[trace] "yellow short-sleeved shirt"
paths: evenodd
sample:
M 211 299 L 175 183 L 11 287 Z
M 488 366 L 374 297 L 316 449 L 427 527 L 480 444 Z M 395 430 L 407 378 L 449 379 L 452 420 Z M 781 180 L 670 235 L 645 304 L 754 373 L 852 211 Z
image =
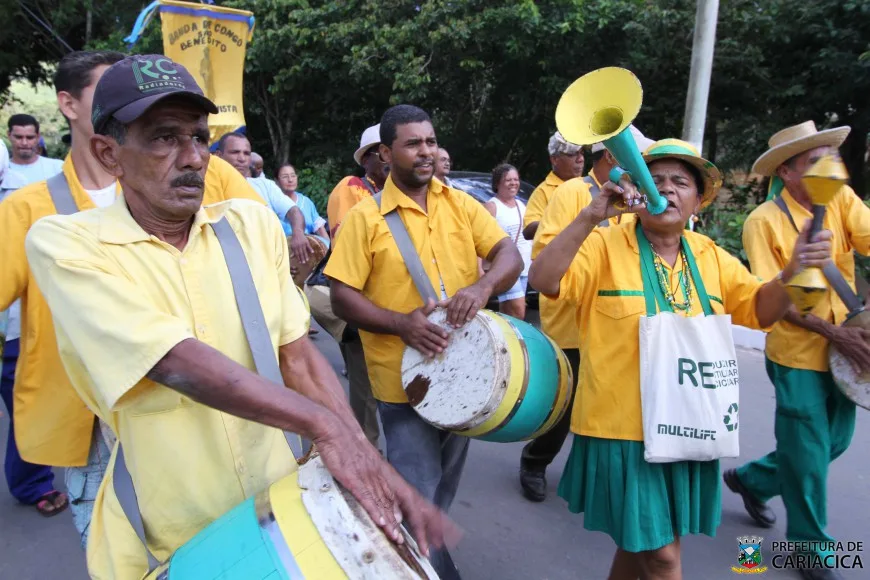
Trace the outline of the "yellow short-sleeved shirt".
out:
M 545 210 L 554 192 L 564 181 L 553 172 L 551 171 L 546 177 L 535 189 L 529 199 L 523 221 L 523 229 L 535 222 L 539 222 L 542 218 Z
M 773 279 L 790 261 L 798 235 L 786 216 L 773 201 L 768 201 L 754 210 L 744 223 L 743 242 L 753 273 L 765 280 Z M 870 251 L 870 211 L 849 186 L 843 186 L 827 206 L 824 227 L 832 232 L 833 261 L 851 287 L 855 289 L 855 267 L 853 250 L 865 255 Z M 783 320 L 774 325 L 766 340 L 766 356 L 782 366 L 823 372 L 828 370 L 828 341 L 821 336 Z M 837 325 L 842 323 L 848 313 L 844 304 L 834 291 L 828 291 L 812 314 Z M 812 213 L 796 202 L 786 189 L 781 193 L 798 228 L 803 228 L 806 221 L 812 218 Z
M 554 191 L 544 212 L 535 235 L 532 253 L 532 259 L 536 258 L 540 251 L 568 226 L 591 201 L 589 186 L 582 178 L 574 178 L 565 182 Z M 575 316 L 576 308 L 572 303 L 559 299 L 554 299 L 542 294 L 539 298 L 539 307 L 542 330 L 563 349 L 577 349 L 579 345 L 579 330 Z
M 384 189 L 380 210 L 374 199 L 366 199 L 348 212 L 325 270 L 326 275 L 358 290 L 378 307 L 407 314 L 424 304 L 415 287 L 383 216 L 397 207 L 434 289 L 442 287 L 448 297 L 478 280 L 478 257 L 485 258 L 496 244 L 507 236 L 496 221 L 482 205 L 469 195 L 433 179 L 429 187 L 426 213 L 388 178 Z M 408 402 L 401 383 L 401 361 L 405 343 L 397 336 L 376 334 L 360 330 L 374 396 L 379 400 L 394 403 Z
M 275 215 L 260 203 L 236 199 L 199 210 L 183 252 L 146 233 L 132 218 L 122 196 L 111 207 L 67 216 L 51 216 L 32 226 L 25 247 L 35 277 L 54 316 L 60 354 L 73 387 L 94 413 L 111 426 L 123 445 L 152 552 L 161 561 L 216 518 L 292 471 L 296 464 L 282 431 L 210 409 L 144 377 L 173 346 L 192 337 L 214 348 L 249 369 L 255 368 L 237 309 L 233 289 L 222 251 L 210 225 L 225 216 L 235 231 L 247 257 L 274 348 L 295 341 L 307 333 L 308 313 L 290 277 L 286 238 Z M 111 464 L 96 499 L 87 550 L 91 578 L 141 578 L 147 567 L 144 550 L 124 516 L 114 492 Z
M 33 184 L 9 195 L 0 205 L 0 310 L 6 309 L 18 298 L 22 299 L 22 331 L 14 391 L 15 435 L 19 451 L 25 460 L 35 463 L 54 466 L 78 466 L 86 464 L 95 418 L 72 389 L 59 357 L 51 315 L 30 272 L 24 250 L 24 238 L 36 220 L 56 213 L 45 181 Z M 211 156 L 205 179 L 204 205 L 232 198 L 243 198 L 263 202 L 238 171 L 221 159 Z M 78 179 L 71 157 L 67 157 L 63 167 L 74 201 L 81 210 L 92 209 L 96 207 Z
M 371 193 L 361 180 L 366 179 L 355 176 L 347 176 L 340 181 L 329 195 L 327 206 L 327 216 L 331 235 L 335 236 L 339 227 L 348 211 L 353 208 L 356 204 L 367 197 L 371 197 Z
M 582 354 L 577 392 L 572 414 L 571 428 L 574 433 L 600 438 L 643 441 L 639 376 L 639 319 L 646 311 L 635 222 L 607 228 L 595 228 L 581 247 L 561 282 L 559 298 L 575 303 L 580 330 L 579 343 Z M 685 235 L 694 256 L 715 314 L 731 313 L 734 323 L 759 329 L 754 297 L 763 284 L 736 259 L 705 236 L 687 230 Z M 677 260 L 675 269 L 669 273 L 672 291 L 678 288 L 682 262 Z M 691 315 L 703 314 L 702 307 L 694 294 Z M 677 292 L 678 299 L 683 299 L 682 292 Z

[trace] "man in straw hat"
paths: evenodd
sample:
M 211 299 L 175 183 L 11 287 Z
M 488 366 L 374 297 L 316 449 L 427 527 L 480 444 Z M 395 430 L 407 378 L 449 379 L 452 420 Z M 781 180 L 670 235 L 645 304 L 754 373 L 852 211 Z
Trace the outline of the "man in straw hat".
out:
M 835 386 L 828 364 L 828 344 L 835 344 L 857 367 L 870 368 L 870 353 L 866 331 L 841 327 L 847 313 L 846 307 L 834 292 L 828 292 L 811 314 L 801 317 L 793 307 L 766 337 L 766 372 L 775 386 L 777 405 L 775 423 L 776 449 L 765 457 L 724 473 L 724 480 L 732 491 L 741 495 L 748 513 L 761 527 L 771 527 L 777 519 L 766 501 L 780 494 L 786 507 L 788 541 L 833 541 L 826 531 L 826 482 L 829 463 L 846 451 L 853 436 L 856 408 Z M 791 258 L 798 232 L 812 219 L 812 202 L 801 179 L 805 172 L 825 154 L 834 153 L 849 134 L 849 126 L 818 131 L 812 120 L 777 132 L 769 141 L 769 148 L 755 163 L 752 172 L 771 177 L 771 198 L 781 196 L 788 214 L 772 198 L 751 213 L 744 226 L 743 241 L 753 273 L 765 280 L 773 279 Z M 864 254 L 870 251 L 870 211 L 849 186 L 843 186 L 828 205 L 823 227 L 832 232 L 833 262 L 854 289 L 854 250 Z M 805 578 L 840 578 L 833 569 L 802 570 Z M 817 549 L 815 554 L 824 558 L 829 552 Z
M 533 259 L 557 235 L 600 193 L 602 185 L 608 182 L 610 170 L 618 164 L 601 142 L 591 147 L 594 163 L 588 175 L 584 177 L 574 177 L 557 186 L 548 199 L 538 223 L 531 225 L 541 232 L 536 235 L 532 253 Z M 546 469 L 560 451 L 570 429 L 570 414 L 566 414 L 553 429 L 527 444 L 522 451 L 520 470 L 520 483 L 524 496 L 531 501 L 540 502 L 546 500 L 547 490 Z M 580 355 L 578 339 L 579 331 L 574 314 L 576 306 L 566 300 L 540 295 L 539 301 L 541 328 L 563 350 L 571 365 L 574 377 L 578 374 Z M 630 129 L 640 152 L 654 143 L 632 125 Z M 628 219 L 634 219 L 634 213 L 616 215 L 600 225 L 617 224 Z M 546 182 L 539 187 L 538 199 L 542 200 L 547 195 L 541 188 Z M 527 208 L 525 223 L 529 225 Z
M 523 234 L 526 239 L 532 239 L 549 201 L 556 189 L 564 182 L 573 178 L 582 176 L 585 162 L 581 146 L 566 141 L 560 132 L 556 131 L 551 137 L 548 144 L 548 152 L 552 169 L 543 182 L 536 187 L 529 199 L 523 225 Z

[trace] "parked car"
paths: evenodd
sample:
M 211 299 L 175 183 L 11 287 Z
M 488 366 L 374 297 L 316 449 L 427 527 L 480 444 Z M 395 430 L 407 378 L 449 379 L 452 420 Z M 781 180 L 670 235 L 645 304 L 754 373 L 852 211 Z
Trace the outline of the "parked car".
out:
M 491 186 L 492 177 L 490 173 L 458 171 L 450 173 L 449 178 L 452 186 L 467 193 L 482 203 L 489 201 L 495 195 Z M 530 197 L 535 188 L 532 184 L 521 180 L 520 187 L 517 197 L 527 205 Z M 526 296 L 526 302 L 529 308 L 538 308 L 538 292 L 528 286 Z M 491 297 L 487 304 L 488 309 L 498 311 L 497 297 Z

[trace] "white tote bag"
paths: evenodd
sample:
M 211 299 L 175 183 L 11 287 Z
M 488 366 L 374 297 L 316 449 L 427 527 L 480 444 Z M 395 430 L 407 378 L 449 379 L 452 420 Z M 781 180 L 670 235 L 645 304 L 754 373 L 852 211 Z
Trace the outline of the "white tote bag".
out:
M 669 312 L 640 318 L 640 380 L 645 453 L 646 462 L 663 463 L 687 460 L 705 461 L 739 456 L 738 408 L 739 402 L 739 378 L 735 348 L 732 336 L 730 315 L 697 316 L 688 318 Z

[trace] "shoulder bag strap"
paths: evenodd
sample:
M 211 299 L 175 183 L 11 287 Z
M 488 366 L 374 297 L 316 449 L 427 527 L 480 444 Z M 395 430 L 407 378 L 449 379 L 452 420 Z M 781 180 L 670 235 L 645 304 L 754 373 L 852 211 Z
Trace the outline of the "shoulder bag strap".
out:
M 828 261 L 822 269 L 822 271 L 828 282 L 847 308 L 850 314 L 858 312 L 863 309 L 863 302 L 845 279 L 840 271 L 832 261 Z M 774 199 L 774 203 L 787 217 L 792 226 L 796 232 L 800 232 L 792 215 L 788 208 L 784 198 L 780 195 Z
M 49 193 L 58 215 L 70 215 L 78 212 L 79 210 L 73 198 L 68 181 L 62 170 L 61 172 L 46 180 Z
M 225 217 L 212 226 L 223 252 L 232 283 L 238 310 L 255 365 L 258 374 L 277 384 L 284 385 L 277 358 L 274 352 L 262 309 L 248 263 L 238 238 Z M 124 513 L 146 550 L 149 568 L 148 573 L 152 572 L 160 564 L 148 547 L 142 518 L 134 485 L 125 461 L 123 447 L 119 442 L 113 473 L 113 481 L 115 493 Z M 295 458 L 300 459 L 303 455 L 303 444 L 297 434 L 283 432 Z
M 682 248 L 685 253 L 690 275 L 695 285 L 696 290 L 704 312 L 706 316 L 714 315 L 708 294 L 698 268 L 693 253 L 684 235 L 681 239 L 681 244 Z
M 635 229 L 638 244 L 645 302 L 646 304 L 647 316 L 654 316 L 659 312 L 672 312 L 672 309 L 666 300 L 655 272 L 654 261 L 651 247 L 642 230 L 639 223 Z
M 424 303 L 431 299 L 437 303 L 439 298 L 426 273 L 419 255 L 410 238 L 406 227 L 396 209 L 383 216 L 403 259 L 405 265 Z M 379 209 L 381 206 L 382 192 L 373 196 Z
M 374 196 L 378 193 L 374 188 L 367 178 L 368 177 L 364 176 L 360 179 L 364 186 L 370 193 L 373 197 Z

